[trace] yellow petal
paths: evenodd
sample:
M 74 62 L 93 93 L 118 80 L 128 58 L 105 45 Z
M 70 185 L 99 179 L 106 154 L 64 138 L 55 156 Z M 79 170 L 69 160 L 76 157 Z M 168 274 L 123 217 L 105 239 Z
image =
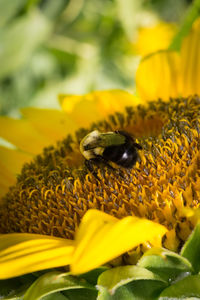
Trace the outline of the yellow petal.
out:
M 49 145 L 50 141 L 43 136 L 42 136 L 38 133 L 34 129 L 28 121 L 23 119 L 14 119 L 7 117 L 0 117 L 0 136 L 7 140 L 23 151 L 33 154 L 37 154 L 42 151 L 42 150 L 45 146 Z
M 138 38 L 135 44 L 135 48 L 137 53 L 143 56 L 147 55 L 156 51 L 164 49 L 167 49 L 176 30 L 176 25 L 167 23 L 161 22 L 151 27 L 146 27 L 140 28 L 138 34 Z
M 136 74 L 136 82 L 137 88 L 139 95 L 142 99 L 149 100 L 155 100 L 159 98 L 163 100 L 168 100 L 172 97 L 176 97 L 180 96 L 180 58 L 178 53 L 174 52 L 167 51 L 163 51 L 154 54 L 141 61 Z
M 182 95 L 186 97 L 192 95 L 196 94 L 200 95 L 200 83 L 199 85 L 200 79 L 200 19 L 198 19 L 194 24 L 192 29 L 190 33 L 183 41 L 181 49 L 181 59 L 182 91 Z
M 9 186 L 14 185 L 16 182 L 16 177 L 10 172 L 9 168 L 2 164 L 1 160 L 0 163 L 0 195 L 0 205 L 2 201 L 1 197 L 8 191 Z
M 26 108 L 21 110 L 22 114 L 24 115 L 37 131 L 48 138 L 51 142 L 52 143 L 56 143 L 54 142 L 60 140 L 63 138 L 69 133 L 73 133 L 77 128 L 78 130 L 78 126 L 65 112 L 57 110 L 30 108 Z
M 74 108 L 77 103 L 81 102 L 81 101 L 83 98 L 83 96 L 81 95 L 60 94 L 58 97 L 58 98 L 63 110 L 68 113 L 71 113 L 72 112 Z
M 146 241 L 149 241 L 153 244 L 158 245 L 158 240 L 161 241 L 161 237 L 168 230 L 163 226 L 148 220 L 135 217 L 126 217 L 121 220 L 115 218 L 100 211 L 91 209 L 87 212 L 83 218 L 75 238 L 76 246 L 71 267 L 72 273 L 77 274 L 84 273 L 105 263 L 138 245 Z
M 14 233 L 12 234 L 6 234 L 0 235 L 0 279 L 4 279 L 17 276 L 28 273 L 40 270 L 62 266 L 68 265 L 72 259 L 72 254 L 74 250 L 73 241 L 65 239 L 35 234 L 19 233 Z
M 175 52 L 170 52 L 168 51 L 156 53 L 148 57 L 141 62 L 137 71 L 136 80 L 137 87 L 140 97 L 147 100 L 152 100 L 160 98 L 164 100 L 168 100 L 172 97 L 175 98 L 181 96 L 187 97 L 196 94 L 200 95 L 200 84 L 199 86 L 200 77 L 200 18 L 194 24 L 192 29 L 188 36 L 185 37 L 182 42 L 180 54 Z
M 89 94 L 83 96 L 71 95 L 60 95 L 60 101 L 61 105 L 64 111 L 68 113 L 72 119 L 76 121 L 80 126 L 87 126 L 93 122 L 97 120 L 101 119 L 115 112 L 122 112 L 125 106 L 129 106 L 136 105 L 141 101 L 137 97 L 125 91 L 117 90 L 110 90 L 106 91 L 96 91 Z
M 8 187 L 15 183 L 16 179 L 16 174 L 18 174 L 19 173 L 21 168 L 24 163 L 29 161 L 32 157 L 31 155 L 27 154 L 16 149 L 11 149 L 4 147 L 0 146 L 0 196 L 2 196 L 8 189 Z
M 20 151 L 17 149 L 12 149 L 1 146 L 0 147 L 0 160 L 5 166 L 9 167 L 11 173 L 15 175 L 20 172 L 21 168 L 24 163 L 29 161 L 31 160 L 33 156 L 24 152 Z M 1 175 L 1 170 L 0 173 Z M 1 181 L 1 176 L 0 179 Z

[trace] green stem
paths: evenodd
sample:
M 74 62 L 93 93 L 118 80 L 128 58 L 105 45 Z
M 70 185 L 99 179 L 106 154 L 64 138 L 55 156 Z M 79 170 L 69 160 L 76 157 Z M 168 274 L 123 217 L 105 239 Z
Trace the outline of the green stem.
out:
M 189 32 L 195 19 L 199 17 L 200 15 L 200 0 L 194 0 L 186 15 L 186 16 L 183 21 L 183 23 L 180 29 L 172 41 L 169 47 L 170 50 L 179 50 L 181 45 L 182 40 Z

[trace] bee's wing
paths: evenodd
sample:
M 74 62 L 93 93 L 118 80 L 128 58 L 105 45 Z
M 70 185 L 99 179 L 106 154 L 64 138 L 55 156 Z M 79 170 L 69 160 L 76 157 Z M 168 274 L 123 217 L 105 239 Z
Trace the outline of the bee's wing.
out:
M 98 147 L 102 147 L 103 148 L 111 146 L 120 145 L 124 143 L 125 142 L 125 138 L 124 136 L 119 134 L 120 133 L 111 132 L 107 132 L 109 133 L 103 133 L 99 135 L 97 139 L 91 141 L 91 142 L 84 146 L 85 151 L 86 150 L 90 150 Z

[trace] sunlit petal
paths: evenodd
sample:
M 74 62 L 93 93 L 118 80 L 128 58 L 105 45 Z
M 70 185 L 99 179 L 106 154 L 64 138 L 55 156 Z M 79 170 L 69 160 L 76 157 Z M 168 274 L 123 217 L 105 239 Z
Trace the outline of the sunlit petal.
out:
M 172 97 L 178 97 L 180 94 L 180 58 L 178 54 L 179 53 L 167 51 L 163 51 L 154 54 L 148 57 L 141 62 L 138 68 L 136 75 L 136 79 L 137 89 L 139 94 L 142 99 L 151 100 L 160 98 L 163 100 L 168 100 Z
M 97 210 L 89 210 L 84 217 L 78 230 L 75 238 L 76 246 L 72 264 L 71 265 L 71 271 L 75 274 L 86 272 L 103 264 L 138 245 L 148 240 L 157 246 L 163 235 L 167 230 L 164 226 L 148 220 L 135 217 L 126 217 L 120 220 Z

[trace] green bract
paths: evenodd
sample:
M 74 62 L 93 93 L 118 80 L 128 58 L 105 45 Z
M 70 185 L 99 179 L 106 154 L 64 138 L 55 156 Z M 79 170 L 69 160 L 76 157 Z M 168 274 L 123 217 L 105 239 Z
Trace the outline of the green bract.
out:
M 200 271 L 200 237 L 199 239 L 200 233 L 200 224 L 198 224 L 195 229 L 192 233 L 190 237 L 183 247 L 181 251 L 181 255 L 189 260 L 193 267 L 195 272 L 196 273 Z

